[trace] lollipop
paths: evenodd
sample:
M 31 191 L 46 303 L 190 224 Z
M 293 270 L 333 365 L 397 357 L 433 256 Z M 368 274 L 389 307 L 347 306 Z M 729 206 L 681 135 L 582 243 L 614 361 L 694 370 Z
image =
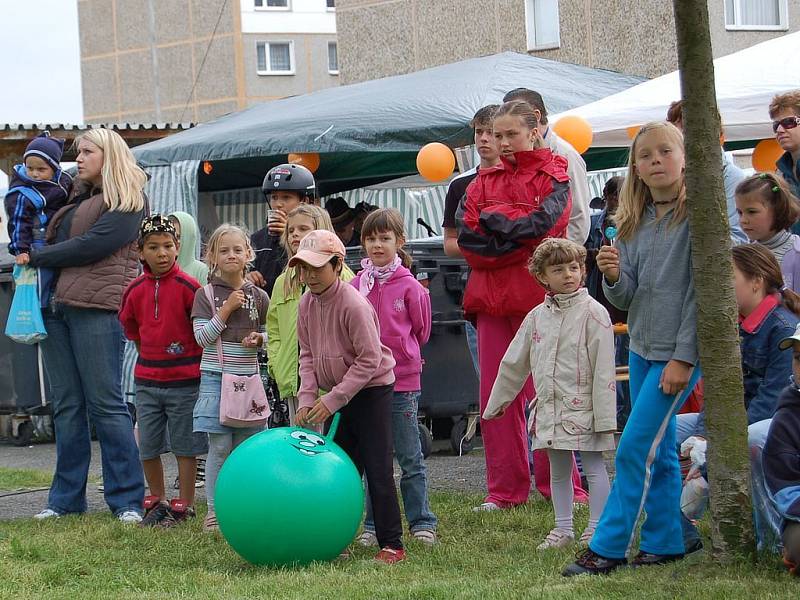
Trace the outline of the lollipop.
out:
M 614 240 L 617 235 L 617 227 L 610 226 L 605 229 L 605 236 L 609 241 L 610 244 L 613 248 L 614 244 Z

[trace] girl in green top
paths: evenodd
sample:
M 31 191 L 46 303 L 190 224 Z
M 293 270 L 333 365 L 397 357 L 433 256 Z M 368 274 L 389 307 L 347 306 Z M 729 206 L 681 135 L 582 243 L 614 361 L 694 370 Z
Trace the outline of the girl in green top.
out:
M 267 354 L 270 374 L 277 384 L 280 396 L 288 405 L 291 425 L 295 425 L 295 414 L 298 406 L 297 397 L 299 382 L 299 349 L 297 335 L 297 320 L 299 303 L 305 288 L 300 281 L 299 269 L 286 267 L 275 283 L 267 314 L 266 326 L 268 338 Z M 335 232 L 329 216 L 325 209 L 309 204 L 302 204 L 290 212 L 287 217 L 287 223 L 281 241 L 287 252 L 289 259 L 296 254 L 301 240 L 311 231 L 321 229 Z M 347 282 L 354 278 L 353 272 L 345 265 L 342 270 L 340 277 L 342 281 Z

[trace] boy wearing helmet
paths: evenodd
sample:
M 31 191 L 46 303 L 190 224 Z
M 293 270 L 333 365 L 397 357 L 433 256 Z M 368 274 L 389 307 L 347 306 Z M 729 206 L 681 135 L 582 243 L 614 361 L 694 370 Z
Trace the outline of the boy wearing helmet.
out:
M 251 240 L 256 256 L 253 269 L 247 276 L 250 281 L 271 295 L 275 281 L 285 268 L 288 259 L 285 250 L 279 241 L 284 230 L 288 213 L 302 203 L 313 201 L 316 189 L 314 177 L 307 168 L 296 164 L 282 164 L 271 169 L 264 178 L 262 189 L 270 211 L 267 226 L 252 234 Z

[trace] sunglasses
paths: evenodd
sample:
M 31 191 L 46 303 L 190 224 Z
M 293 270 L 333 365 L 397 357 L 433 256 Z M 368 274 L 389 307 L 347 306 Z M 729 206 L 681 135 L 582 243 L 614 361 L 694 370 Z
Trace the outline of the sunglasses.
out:
M 778 120 L 772 122 L 772 126 L 773 132 L 777 132 L 779 126 L 786 130 L 794 129 L 800 125 L 800 117 L 789 117 Z

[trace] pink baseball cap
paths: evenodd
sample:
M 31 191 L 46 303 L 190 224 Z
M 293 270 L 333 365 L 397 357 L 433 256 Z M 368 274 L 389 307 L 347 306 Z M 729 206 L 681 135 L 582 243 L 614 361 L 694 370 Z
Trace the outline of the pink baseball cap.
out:
M 345 249 L 343 244 L 336 234 L 327 230 L 314 230 L 307 234 L 301 241 L 297 254 L 289 260 L 288 266 L 293 267 L 302 262 L 314 267 L 321 267 L 330 261 L 332 257 L 338 256 L 344 261 L 345 255 Z

